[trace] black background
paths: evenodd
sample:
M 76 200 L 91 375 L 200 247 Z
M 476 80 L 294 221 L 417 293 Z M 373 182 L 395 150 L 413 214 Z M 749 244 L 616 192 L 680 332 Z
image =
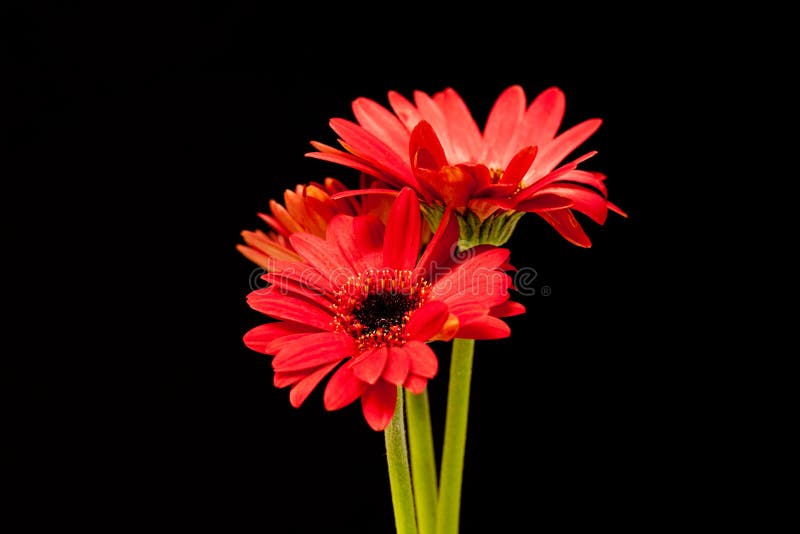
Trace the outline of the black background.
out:
M 326 414 L 317 390 L 298 411 L 289 406 L 287 391 L 274 389 L 269 359 L 244 348 L 240 337 L 262 319 L 244 303 L 254 267 L 234 250 L 240 230 L 260 227 L 256 214 L 294 184 L 333 175 L 354 186 L 355 173 L 303 157 L 310 140 L 335 141 L 326 121 L 333 116 L 351 118 L 350 101 L 363 95 L 385 104 L 387 90 L 435 92 L 449 86 L 459 91 L 482 126 L 495 97 L 510 84 L 521 83 L 530 98 L 553 84 L 568 95 L 564 127 L 595 116 L 606 122 L 583 147 L 601 152 L 585 166 L 607 173 L 611 199 L 630 214 L 628 221 L 612 214 L 603 228 L 582 219 L 595 246 L 587 251 L 570 245 L 536 216 L 525 216 L 509 244 L 514 264 L 536 268 L 535 295 L 517 298 L 529 308 L 527 316 L 511 319 L 512 338 L 477 344 L 463 497 L 462 532 L 482 532 L 489 521 L 500 531 L 593 524 L 620 527 L 666 523 L 691 504 L 670 489 L 681 471 L 686 435 L 673 432 L 690 385 L 672 380 L 683 363 L 665 304 L 689 299 L 672 275 L 692 258 L 679 226 L 665 215 L 672 201 L 666 183 L 678 165 L 671 150 L 684 112 L 676 57 L 661 45 L 662 34 L 648 24 L 610 29 L 551 14 L 505 12 L 458 22 L 433 21 L 423 12 L 367 23 L 334 20 L 333 13 L 315 13 L 314 22 L 249 5 L 128 12 L 63 6 L 22 13 L 23 37 L 15 43 L 15 103 L 8 141 L 23 164 L 19 180 L 36 201 L 10 223 L 12 245 L 43 254 L 29 287 L 39 296 L 23 310 L 38 324 L 15 360 L 21 369 L 5 376 L 20 390 L 12 404 L 9 468 L 20 472 L 18 496 L 34 506 L 27 519 L 118 527 L 133 524 L 185 529 L 253 523 L 264 532 L 391 532 L 392 521 L 382 435 L 369 430 L 357 406 Z M 438 346 L 442 372 L 430 386 L 435 428 L 442 429 L 448 355 Z

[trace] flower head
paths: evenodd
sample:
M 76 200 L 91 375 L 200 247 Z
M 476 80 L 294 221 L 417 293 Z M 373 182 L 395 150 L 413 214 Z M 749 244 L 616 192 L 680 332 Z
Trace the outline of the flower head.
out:
M 276 387 L 291 386 L 290 401 L 297 408 L 328 373 L 333 373 L 324 390 L 324 404 L 328 411 L 341 408 L 361 398 L 364 417 L 373 429 L 384 430 L 394 413 L 398 385 L 419 394 L 438 370 L 437 358 L 426 342 L 438 339 L 464 338 L 483 339 L 507 337 L 511 331 L 500 318 L 524 312 L 524 307 L 509 300 L 510 277 L 503 271 L 509 251 L 487 246 L 468 255 L 452 254 L 458 238 L 458 223 L 448 210 L 428 246 L 420 252 L 422 225 L 417 196 L 407 187 L 394 199 L 386 225 L 373 215 L 335 215 L 328 223 L 325 237 L 298 231 L 287 238 L 299 260 L 272 260 L 271 271 L 263 276 L 270 285 L 248 295 L 249 306 L 278 320 L 252 329 L 243 337 L 247 347 L 272 356 Z
M 288 189 L 284 192 L 284 205 L 272 199 L 269 203 L 271 214 L 258 213 L 258 216 L 270 227 L 267 232 L 260 230 L 251 231 L 245 230 L 240 233 L 246 243 L 237 245 L 237 249 L 246 257 L 268 271 L 272 260 L 297 261 L 301 259 L 294 249 L 289 238 L 295 232 L 305 232 L 320 237 L 325 237 L 328 225 L 332 218 L 338 214 L 352 215 L 371 214 L 385 220 L 391 200 L 384 197 L 372 195 L 359 198 L 349 197 L 335 200 L 331 198 L 334 194 L 348 191 L 347 187 L 334 178 L 326 178 L 323 184 L 312 182 L 306 185 L 298 184 L 293 191 Z M 372 186 L 373 181 L 363 176 L 361 187 Z
M 596 153 L 590 152 L 565 164 L 563 160 L 599 128 L 601 119 L 587 120 L 557 135 L 565 109 L 565 96 L 558 88 L 550 88 L 539 94 L 526 109 L 526 95 L 520 86 L 511 86 L 500 95 L 490 112 L 485 129 L 480 131 L 465 103 L 453 89 L 448 88 L 432 97 L 420 91 L 415 91 L 413 104 L 395 91 L 388 94 L 392 112 L 372 100 L 359 97 L 352 105 L 357 124 L 337 117 L 330 124 L 345 151 L 312 141 L 317 151 L 309 156 L 348 166 L 369 174 L 397 188 L 410 186 L 429 207 L 442 211 L 443 205 L 452 208 L 459 214 L 464 239 L 476 243 L 501 244 L 507 240 L 517 220 L 515 212 L 536 212 L 569 241 L 580 246 L 590 247 L 590 241 L 571 211 L 580 211 L 599 224 L 604 224 L 609 209 L 623 215 L 622 211 L 607 200 L 607 191 L 602 174 L 578 169 L 578 165 Z M 470 230 L 484 225 L 483 236 L 471 235 Z

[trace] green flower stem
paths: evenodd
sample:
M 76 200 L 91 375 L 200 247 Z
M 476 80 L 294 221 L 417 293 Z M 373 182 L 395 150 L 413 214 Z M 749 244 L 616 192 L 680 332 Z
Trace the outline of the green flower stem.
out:
M 466 440 L 470 390 L 474 345 L 474 340 L 456 339 L 453 342 L 446 415 L 446 421 L 437 512 L 437 527 L 436 534 L 458 534 L 459 525 L 461 491 Z
M 390 423 L 384 432 L 393 507 L 397 534 L 417 534 L 415 513 L 406 442 L 406 437 L 403 396 L 402 388 L 398 388 L 397 401 L 394 415 Z
M 428 395 L 427 389 L 419 395 L 406 391 L 407 418 L 412 477 L 418 524 L 420 534 L 435 534 L 436 522 L 437 490 L 436 470 Z

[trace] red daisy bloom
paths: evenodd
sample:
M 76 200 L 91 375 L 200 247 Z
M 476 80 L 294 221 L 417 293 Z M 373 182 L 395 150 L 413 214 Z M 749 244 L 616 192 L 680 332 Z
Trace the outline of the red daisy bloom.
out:
M 385 220 L 392 199 L 373 195 L 364 196 L 360 199 L 349 197 L 335 200 L 331 198 L 334 194 L 348 191 L 347 187 L 334 178 L 326 178 L 323 184 L 312 182 L 307 185 L 297 185 L 294 191 L 287 189 L 284 193 L 284 206 L 272 199 L 269 203 L 271 214 L 258 213 L 259 217 L 266 222 L 269 227 L 268 233 L 260 230 L 251 231 L 245 230 L 241 233 L 246 245 L 238 244 L 237 248 L 244 256 L 265 269 L 270 269 L 270 258 L 286 261 L 298 261 L 302 259 L 294 249 L 289 239 L 294 232 L 305 232 L 320 237 L 325 237 L 328 224 L 335 215 L 340 214 L 350 215 L 373 214 Z M 362 187 L 373 186 L 363 177 Z
M 577 169 L 578 165 L 596 153 L 590 152 L 565 164 L 563 160 L 599 128 L 601 119 L 587 120 L 556 136 L 565 111 L 565 96 L 557 87 L 550 88 L 538 95 L 526 109 L 526 97 L 522 87 L 515 85 L 504 91 L 495 102 L 482 134 L 461 97 L 451 87 L 431 97 L 420 91 L 414 92 L 414 104 L 396 92 L 389 92 L 389 102 L 394 113 L 370 99 L 357 98 L 352 105 L 357 124 L 341 118 L 332 119 L 330 123 L 346 152 L 317 142 L 311 144 L 320 151 L 309 156 L 345 165 L 376 177 L 396 188 L 407 186 L 413 188 L 427 205 L 449 206 L 473 221 L 462 220 L 462 231 L 480 226 L 492 216 L 496 231 L 483 228 L 483 237 L 475 241 L 463 235 L 468 241 L 501 244 L 507 240 L 518 218 L 511 215 L 515 212 L 536 212 L 575 245 L 589 247 L 591 242 L 572 213 L 573 209 L 582 212 L 598 224 L 604 224 L 609 209 L 625 216 L 621 210 L 608 201 L 604 174 Z
M 509 300 L 510 277 L 503 271 L 509 251 L 488 246 L 464 258 L 450 254 L 458 239 L 458 223 L 449 211 L 420 257 L 421 216 L 417 196 L 407 187 L 395 198 L 385 226 L 377 217 L 337 215 L 329 221 L 325 238 L 298 231 L 287 238 L 299 261 L 272 260 L 272 271 L 262 277 L 271 284 L 248 295 L 249 306 L 278 320 L 252 329 L 243 337 L 247 347 L 272 356 L 276 387 L 292 386 L 289 400 L 297 408 L 326 375 L 334 371 L 323 392 L 326 410 L 340 409 L 361 397 L 364 416 L 372 428 L 383 431 L 393 416 L 398 385 L 420 394 L 437 371 L 437 359 L 426 341 L 456 337 L 479 339 L 503 338 L 511 334 L 506 323 L 499 318 L 524 312 L 524 307 Z

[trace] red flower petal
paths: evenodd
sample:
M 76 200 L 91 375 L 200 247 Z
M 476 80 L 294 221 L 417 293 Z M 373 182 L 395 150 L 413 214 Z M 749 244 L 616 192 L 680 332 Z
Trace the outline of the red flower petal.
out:
M 375 384 L 385 368 L 389 354 L 388 349 L 385 345 L 380 347 L 366 351 L 353 360 L 348 364 L 356 377 L 370 384 Z
M 518 85 L 514 85 L 505 90 L 498 98 L 489 114 L 484 132 L 484 161 L 489 165 L 495 165 L 501 168 L 505 167 L 512 156 L 516 147 L 511 145 L 515 132 L 525 113 L 526 98 L 523 89 Z
M 517 204 L 512 208 L 517 211 L 534 212 L 547 211 L 568 208 L 573 205 L 573 201 L 569 198 L 550 193 L 550 188 L 544 193 L 539 193 Z
M 385 169 L 389 174 L 397 177 L 407 183 L 412 184 L 416 182 L 408 162 L 404 157 L 396 153 L 383 142 L 360 126 L 350 121 L 335 118 L 330 120 L 330 126 L 357 154 L 369 160 L 380 169 Z
M 525 308 L 522 304 L 508 300 L 501 304 L 495 306 L 490 309 L 489 314 L 495 317 L 507 317 L 519 315 L 525 313 Z
M 269 204 L 272 213 L 276 220 L 291 233 L 303 231 L 303 229 L 299 223 L 294 219 L 284 207 L 274 200 L 270 200 Z
M 252 232 L 244 230 L 241 234 L 245 242 L 250 246 L 262 252 L 267 256 L 287 261 L 296 261 L 301 258 L 289 249 L 281 245 L 261 232 Z
M 452 142 L 452 156 L 455 162 L 461 162 L 476 161 L 480 158 L 483 147 L 482 135 L 468 108 L 456 91 L 448 88 L 433 97 L 445 115 L 448 125 L 449 135 Z
M 437 171 L 448 163 L 444 150 L 436 133 L 430 124 L 425 121 L 421 121 L 412 131 L 409 143 L 409 156 L 413 170 L 422 169 Z
M 390 176 L 386 176 L 382 171 L 372 166 L 367 164 L 360 158 L 320 143 L 312 142 L 312 145 L 320 151 L 318 152 L 310 152 L 305 154 L 306 157 L 322 160 L 352 168 L 361 172 L 375 176 L 384 178 L 399 188 L 406 184 L 396 178 Z
M 590 119 L 571 128 L 560 135 L 541 149 L 535 165 L 537 175 L 542 176 L 548 173 L 553 169 L 568 155 L 591 136 L 595 133 L 602 123 L 602 119 Z
M 312 291 L 316 291 L 320 293 L 330 294 L 335 293 L 327 276 L 322 274 L 321 272 L 307 263 L 301 261 L 295 262 L 285 262 L 274 258 L 270 258 L 268 264 L 271 276 L 278 276 L 296 282 Z M 266 279 L 267 275 L 263 275 L 262 278 Z
M 255 310 L 278 319 L 299 322 L 323 330 L 330 330 L 332 317 L 328 311 L 304 299 L 279 294 L 262 290 L 257 290 L 248 294 L 247 301 L 249 306 Z
M 331 281 L 333 286 L 337 286 L 345 280 L 355 275 L 348 262 L 344 259 L 336 246 L 329 243 L 325 240 L 313 235 L 304 233 L 294 233 L 289 239 L 294 249 L 314 267 Z
M 290 277 L 277 273 L 272 272 L 263 274 L 261 278 L 272 285 L 260 291 L 278 293 L 284 295 L 291 294 L 302 297 L 317 304 L 323 308 L 328 309 L 333 302 L 330 298 L 328 298 L 325 292 L 306 283 L 298 281 Z
M 589 248 L 591 244 L 590 240 L 572 213 L 568 208 L 564 210 L 559 210 L 543 212 L 538 212 L 538 215 L 545 219 L 551 225 L 566 239 L 572 243 L 580 247 Z
M 448 206 L 454 208 L 461 208 L 466 206 L 469 199 L 479 187 L 479 183 L 473 173 L 469 172 L 458 166 L 445 166 L 437 172 L 431 172 L 427 171 L 418 173 L 420 183 L 427 186 L 436 193 L 436 198 Z
M 443 112 L 435 101 L 428 95 L 421 91 L 414 91 L 414 98 L 415 102 L 423 121 L 427 121 L 437 134 L 446 155 L 453 157 L 453 151 L 452 140 L 449 134 L 450 128 L 445 116 Z
M 348 191 L 347 187 L 339 181 L 328 176 L 325 180 L 325 187 L 338 210 L 338 212 L 342 214 L 353 215 L 360 213 L 359 204 L 355 199 L 349 198 L 338 200 L 334 198 L 337 194 Z
M 403 385 L 408 375 L 410 367 L 410 356 L 404 347 L 394 346 L 388 349 L 389 355 L 387 362 L 382 374 L 382 379 L 392 384 L 399 386 Z
M 438 370 L 438 360 L 433 350 L 427 344 L 413 340 L 406 343 L 404 347 L 410 358 L 410 372 L 415 375 L 428 378 L 434 377 Z
M 421 220 L 419 204 L 415 193 L 410 188 L 404 188 L 395 200 L 393 204 L 388 218 L 383 245 L 383 259 L 385 267 L 401 270 L 409 270 L 414 269 L 419 251 Z
M 293 407 L 298 408 L 323 378 L 335 367 L 338 362 L 334 362 L 320 368 L 307 376 L 295 384 L 290 391 L 290 402 Z
M 607 202 L 608 209 L 626 218 L 628 217 L 627 213 L 622 210 L 614 204 L 610 202 Z
M 425 249 L 417 264 L 416 271 L 433 283 L 443 274 L 450 270 L 459 236 L 459 225 L 455 215 L 449 208 L 444 211 L 442 219 L 431 240 Z
M 516 196 L 518 201 L 525 199 L 540 191 L 546 186 L 552 183 L 563 179 L 576 169 L 578 165 L 597 154 L 597 151 L 592 151 L 563 165 L 557 169 L 547 174 L 540 176 L 539 172 L 533 167 L 522 180 L 523 191 Z
M 336 244 L 342 255 L 352 267 L 355 273 L 361 273 L 369 269 L 376 269 L 382 266 L 383 241 L 385 228 L 382 222 L 371 214 L 357 217 L 341 216 L 335 217 L 329 224 L 327 237 L 328 241 Z
M 409 131 L 412 131 L 422 119 L 420 113 L 413 104 L 397 92 L 391 91 L 388 94 L 388 98 L 390 105 L 397 116 L 404 124 Z
M 495 248 L 471 257 L 448 274 L 437 280 L 431 289 L 431 294 L 451 306 L 460 302 L 475 302 L 481 299 L 485 303 L 501 295 L 500 290 L 503 286 L 507 287 L 507 276 L 496 270 L 508 260 L 509 249 Z
M 365 417 L 370 427 L 377 431 L 382 431 L 387 427 L 394 414 L 397 396 L 397 390 L 396 386 L 381 380 L 374 385 L 367 388 L 362 397 L 362 409 Z
M 294 384 L 298 382 L 309 375 L 313 370 L 309 369 L 305 369 L 300 371 L 286 372 L 274 372 L 273 383 L 276 388 L 283 388 Z
M 517 185 L 522 179 L 528 171 L 535 158 L 538 151 L 537 147 L 533 146 L 529 146 L 519 151 L 512 159 L 506 168 L 499 182 L 500 184 Z
M 267 349 L 273 341 L 289 335 L 319 332 L 316 328 L 306 325 L 297 323 L 277 322 L 257 326 L 246 333 L 243 338 L 245 345 L 249 348 L 258 352 L 266 354 L 272 354 Z
M 455 303 L 449 307 L 450 313 L 456 317 L 458 321 L 458 327 L 462 324 L 467 324 L 481 319 L 487 316 L 491 307 L 487 305 L 484 301 L 476 299 L 471 300 L 467 298 Z M 498 302 L 492 305 L 500 305 L 508 299 L 508 295 L 502 295 Z
M 449 314 L 448 306 L 443 301 L 428 301 L 412 314 L 406 326 L 406 332 L 411 340 L 427 341 L 437 334 L 447 319 Z
M 253 248 L 239 244 L 237 244 L 236 249 L 248 259 L 262 268 L 267 269 L 268 267 L 268 261 L 269 259 L 267 255 Z
M 350 199 L 354 197 L 360 197 L 369 195 L 371 198 L 382 195 L 394 198 L 399 194 L 398 190 L 388 189 L 381 189 L 373 187 L 370 188 L 350 190 L 334 194 L 331 199 L 337 200 L 346 199 Z
M 352 108 L 355 116 L 360 125 L 367 131 L 383 141 L 396 153 L 402 157 L 406 154 L 409 142 L 410 129 L 406 128 L 395 115 L 379 104 L 369 99 L 361 97 L 353 101 Z
M 466 325 L 462 325 L 455 337 L 467 339 L 496 339 L 508 337 L 510 334 L 510 329 L 506 323 L 500 319 L 491 316 L 487 316 L 483 318 Z
M 351 337 L 340 334 L 326 332 L 309 334 L 281 344 L 272 363 L 273 368 L 280 372 L 289 372 L 303 370 L 341 360 L 354 354 L 357 350 L 354 341 Z
M 526 112 L 520 127 L 520 134 L 518 141 L 523 145 L 543 146 L 553 139 L 561 123 L 565 110 L 565 97 L 562 91 L 556 87 L 551 87 L 538 95 L 531 104 Z
M 416 375 L 410 374 L 403 386 L 412 393 L 416 394 L 420 394 L 424 392 L 427 385 L 428 379 Z
M 299 184 L 296 189 L 299 191 L 284 190 L 284 205 L 290 216 L 296 221 L 303 226 L 303 231 L 309 233 L 316 234 L 319 229 L 320 224 L 325 222 L 315 219 L 307 208 L 304 197 L 301 192 L 303 187 Z
M 267 214 L 263 213 L 257 213 L 257 216 L 263 220 L 267 225 L 277 233 L 287 237 L 291 234 L 278 220 L 271 216 Z
M 552 185 L 547 187 L 546 191 L 572 200 L 572 208 L 586 215 L 598 224 L 604 224 L 606 220 L 608 211 L 607 206 L 607 200 L 596 192 L 577 185 L 564 184 L 559 186 Z
M 598 190 L 604 197 L 608 196 L 607 188 L 604 182 L 606 176 L 601 173 L 581 170 L 576 169 L 568 172 L 560 177 L 558 181 L 571 182 L 589 185 L 590 186 Z
M 343 408 L 356 400 L 366 389 L 368 385 L 354 376 L 352 369 L 348 365 L 344 365 L 337 370 L 329 380 L 324 393 L 324 405 L 327 410 L 331 411 Z

